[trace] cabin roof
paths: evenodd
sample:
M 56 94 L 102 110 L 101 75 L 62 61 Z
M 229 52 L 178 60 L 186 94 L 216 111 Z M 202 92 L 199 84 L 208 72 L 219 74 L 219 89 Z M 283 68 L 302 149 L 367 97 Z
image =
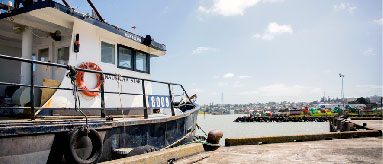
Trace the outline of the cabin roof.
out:
M 2 19 L 10 17 L 29 12 L 40 9 L 47 8 L 52 8 L 67 14 L 71 16 L 84 21 L 91 24 L 108 31 L 124 37 L 136 42 L 143 44 L 144 44 L 145 40 L 145 38 L 125 30 L 117 27 L 117 26 L 106 23 L 92 17 L 88 15 L 78 12 L 71 8 L 69 8 L 63 5 L 53 1 L 43 1 L 41 2 L 37 2 L 32 5 L 12 10 L 11 12 L 7 13 L 1 13 L 0 15 L 0 19 Z M 161 44 L 152 40 L 150 44 L 151 45 L 146 45 L 148 46 L 161 51 L 166 51 L 166 46 L 163 44 Z

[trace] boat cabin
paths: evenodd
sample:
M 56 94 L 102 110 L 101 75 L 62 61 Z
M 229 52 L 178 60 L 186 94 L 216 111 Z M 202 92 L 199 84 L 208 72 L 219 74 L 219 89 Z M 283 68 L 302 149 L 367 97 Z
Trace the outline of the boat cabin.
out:
M 143 107 L 148 99 L 143 100 L 143 94 L 150 95 L 152 91 L 152 81 L 146 81 L 142 85 L 143 79 L 150 79 L 151 75 L 150 59 L 166 55 L 166 46 L 155 41 L 150 35 L 142 36 L 124 30 L 116 26 L 109 24 L 99 15 L 88 15 L 80 13 L 69 7 L 52 1 L 46 1 L 30 1 L 34 3 L 30 6 L 20 7 L 20 1 L 13 4 L 1 5 L 0 24 L 0 56 L 0 83 L 0 107 L 28 107 L 32 105 L 45 109 L 39 111 L 38 115 L 63 115 L 76 113 L 76 111 L 55 110 L 51 111 L 47 108 L 59 108 L 64 109 L 76 107 L 72 90 L 64 90 L 34 87 L 33 102 L 30 96 L 31 90 L 27 85 L 31 85 L 64 88 L 73 88 L 73 81 L 68 75 L 69 70 L 63 66 L 67 65 L 79 68 L 110 73 L 102 76 L 96 73 L 82 72 L 81 76 L 77 75 L 76 84 L 80 89 L 89 91 L 79 91 L 78 97 L 81 107 L 92 108 L 102 108 Z M 27 112 L 23 109 L 0 110 L 0 115 L 9 115 Z M 41 63 L 20 62 L 21 58 L 38 61 Z M 40 62 L 57 64 L 62 66 L 51 66 Z M 111 93 L 101 94 L 101 90 Z M 16 60 L 7 60 L 12 56 Z M 88 90 L 99 91 L 93 92 Z M 88 114 L 92 114 L 91 110 Z

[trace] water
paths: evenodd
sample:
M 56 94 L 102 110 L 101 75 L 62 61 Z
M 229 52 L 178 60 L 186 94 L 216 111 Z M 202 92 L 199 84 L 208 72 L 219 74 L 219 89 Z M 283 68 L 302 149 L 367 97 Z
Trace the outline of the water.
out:
M 224 138 L 239 137 L 264 136 L 274 136 L 287 135 L 306 134 L 323 133 L 330 132 L 329 123 L 327 122 L 273 122 L 269 123 L 265 122 L 232 122 L 238 117 L 247 116 L 243 114 L 225 115 L 212 115 L 208 114 L 204 115 L 199 113 L 198 117 L 197 122 L 206 133 L 214 129 L 219 129 L 223 131 L 223 139 L 220 140 L 220 144 L 224 146 Z M 197 129 L 197 135 L 204 135 L 201 130 Z

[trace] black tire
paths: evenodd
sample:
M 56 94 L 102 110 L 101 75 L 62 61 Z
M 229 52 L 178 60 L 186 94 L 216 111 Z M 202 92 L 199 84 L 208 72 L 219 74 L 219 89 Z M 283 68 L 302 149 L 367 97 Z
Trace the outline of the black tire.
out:
M 102 140 L 101 137 L 97 131 L 93 129 L 89 129 L 89 133 L 88 134 L 84 131 L 79 129 L 77 129 L 68 133 L 68 141 L 67 148 L 64 155 L 67 163 L 84 164 L 92 164 L 97 163 L 100 159 L 102 154 L 103 146 Z M 75 149 L 75 145 L 79 137 L 83 137 L 81 136 L 88 136 L 92 143 L 92 149 L 91 153 L 87 159 L 83 159 L 78 156 Z
M 147 146 L 141 146 L 137 147 L 130 151 L 127 155 L 127 157 L 138 155 L 147 153 L 152 152 L 160 150 L 159 149 L 153 146 L 145 145 Z

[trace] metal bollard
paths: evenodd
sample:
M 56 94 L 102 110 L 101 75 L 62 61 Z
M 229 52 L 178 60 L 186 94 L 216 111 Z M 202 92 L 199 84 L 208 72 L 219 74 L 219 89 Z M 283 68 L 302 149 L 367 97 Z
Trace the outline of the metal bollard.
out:
M 341 131 L 350 131 L 350 127 L 349 122 L 345 121 L 344 121 L 342 125 L 342 127 Z
M 224 133 L 220 130 L 212 130 L 208 133 L 208 137 L 206 141 L 209 143 L 214 144 L 219 144 L 219 140 L 222 138 L 223 134 Z M 219 148 L 219 146 L 216 146 L 204 144 L 203 146 L 206 151 L 213 151 Z
M 336 119 L 336 126 L 337 130 L 340 130 L 341 128 L 342 123 L 341 119 Z

